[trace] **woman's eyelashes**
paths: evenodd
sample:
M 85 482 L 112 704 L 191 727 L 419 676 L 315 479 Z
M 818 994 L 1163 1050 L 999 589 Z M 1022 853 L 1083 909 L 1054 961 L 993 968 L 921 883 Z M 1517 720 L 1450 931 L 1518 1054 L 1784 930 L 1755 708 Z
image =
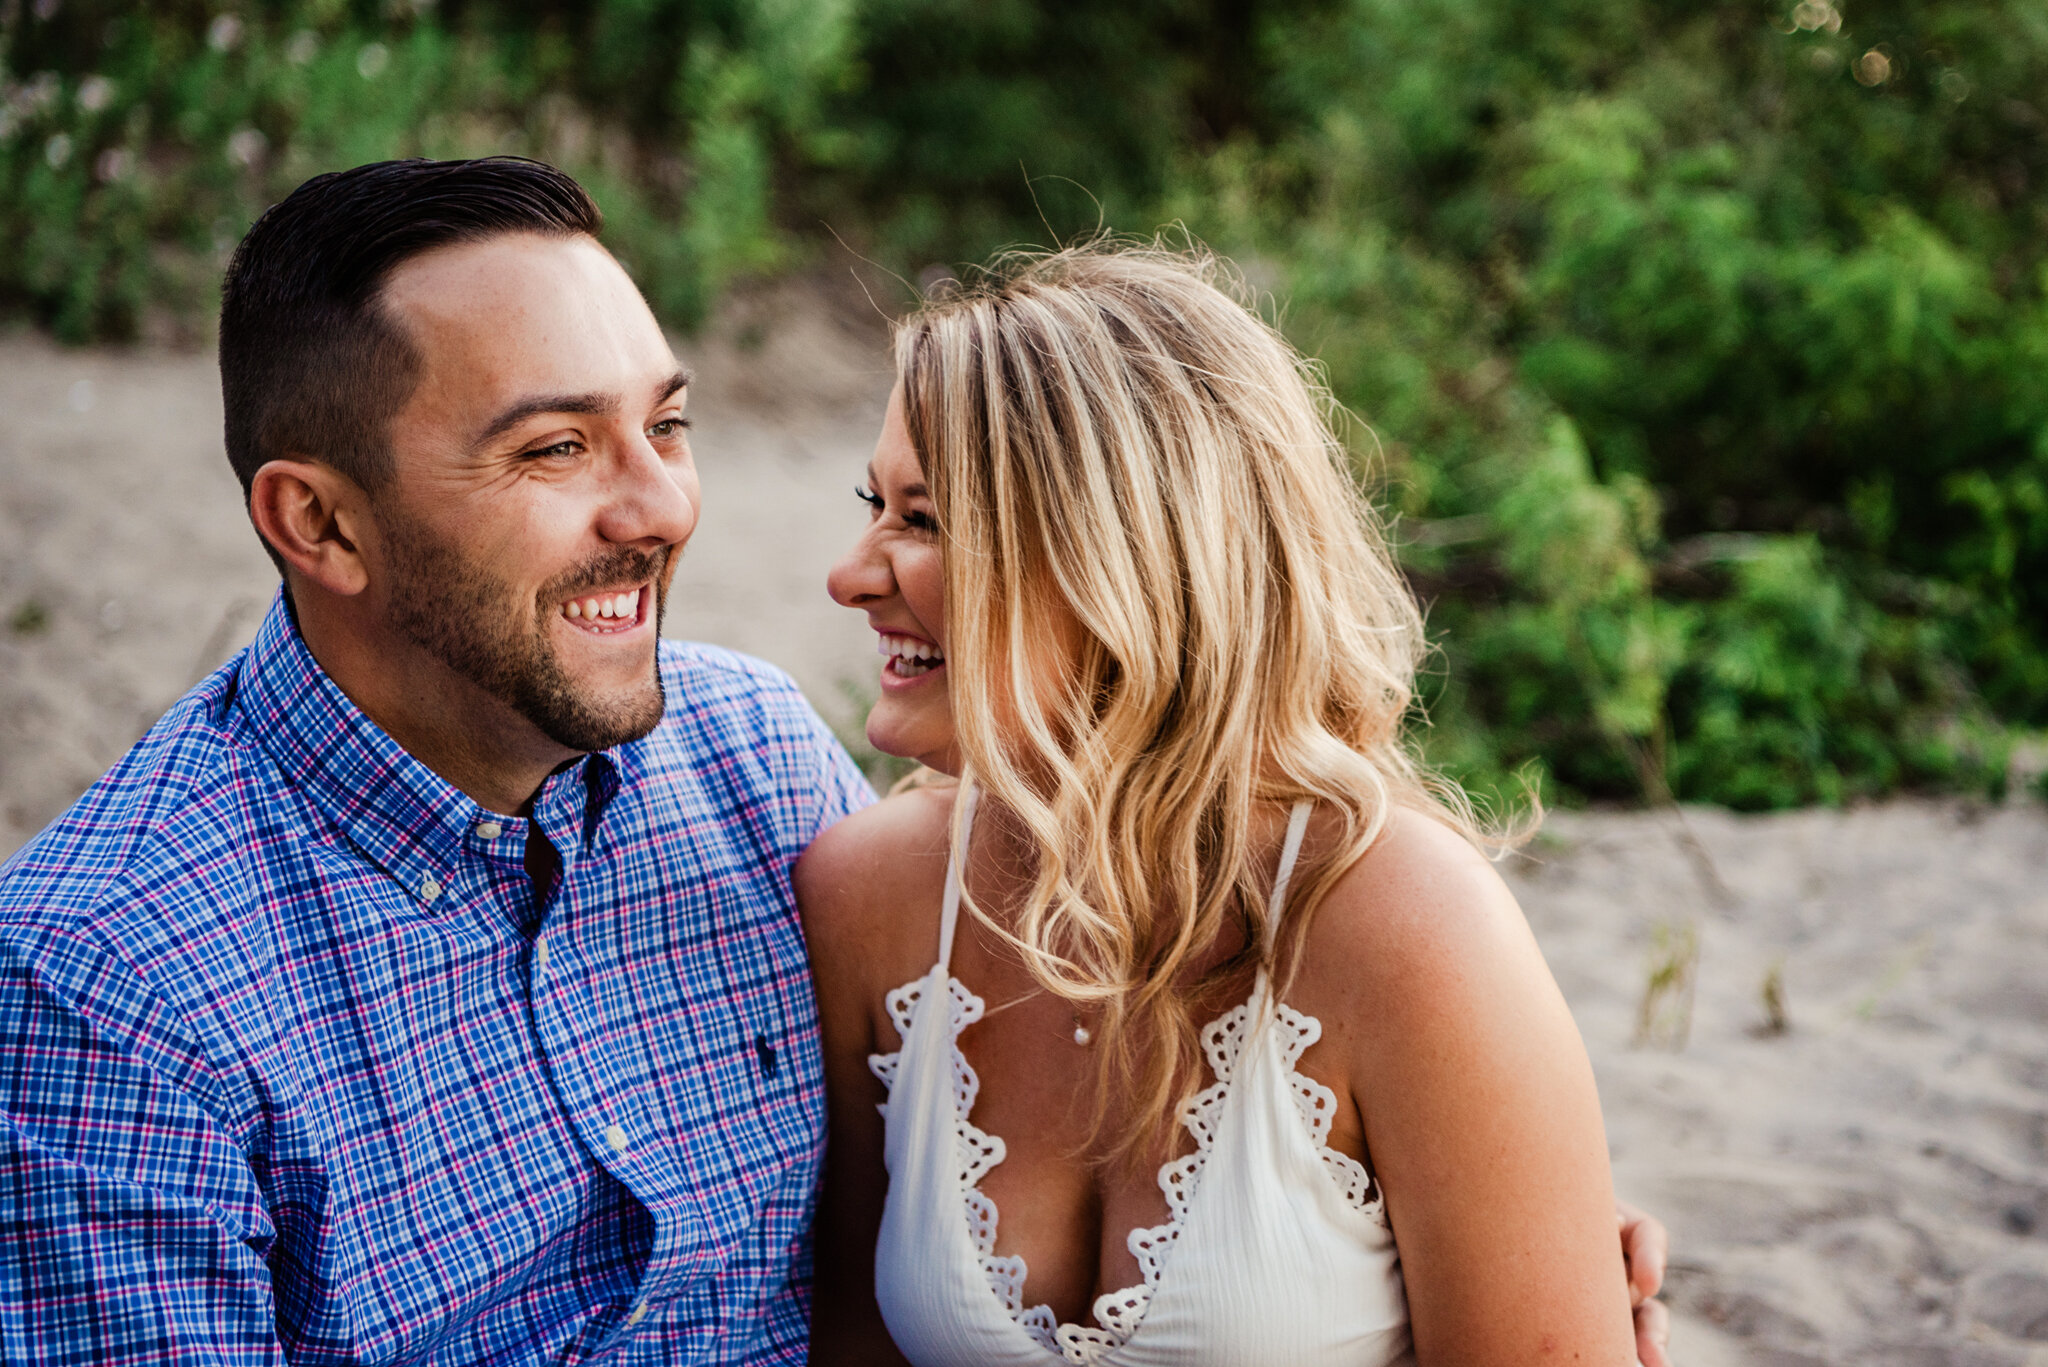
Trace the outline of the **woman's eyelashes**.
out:
M 923 532 L 936 532 L 936 522 L 929 513 L 913 509 L 904 511 L 901 515 L 901 521 L 906 528 Z M 865 485 L 856 485 L 854 491 L 857 497 L 869 506 L 872 516 L 881 516 L 886 510 L 888 501 Z

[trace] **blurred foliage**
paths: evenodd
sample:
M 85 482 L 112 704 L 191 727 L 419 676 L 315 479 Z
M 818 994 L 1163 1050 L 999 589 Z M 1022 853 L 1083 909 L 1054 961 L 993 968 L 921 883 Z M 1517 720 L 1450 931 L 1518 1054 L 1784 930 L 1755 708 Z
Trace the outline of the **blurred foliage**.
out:
M 0 304 L 76 341 L 183 329 L 210 313 L 225 256 L 260 211 L 310 174 L 384 157 L 512 152 L 551 159 L 584 179 L 607 213 L 608 239 L 667 317 L 694 321 L 728 279 L 780 265 L 788 248 L 770 213 L 777 159 L 828 152 L 833 142 L 818 103 L 850 73 L 851 6 L 838 0 L 735 0 L 698 6 L 631 0 L 593 6 L 555 4 L 449 7 L 328 0 L 271 0 L 243 5 L 72 0 L 0 0 L 0 234 L 12 249 L 0 264 Z
M 1011 242 L 1176 222 L 1230 254 L 1355 414 L 1361 467 L 1381 491 L 1443 653 L 1428 682 L 1431 755 L 1483 791 L 1534 775 L 1554 800 L 1679 798 L 1765 808 L 1915 789 L 2000 790 L 2014 740 L 2048 725 L 2048 8 L 2020 0 L 1130 0 L 1111 6 L 1077 0 L 249 0 L 236 4 L 0 0 L 0 308 L 76 340 L 191 331 L 207 314 L 223 256 L 261 207 L 312 172 L 382 156 L 517 151 L 548 158 L 584 177 L 608 212 L 610 240 L 666 317 L 688 324 L 735 278 L 790 268 L 832 246 L 821 224 L 906 276 Z

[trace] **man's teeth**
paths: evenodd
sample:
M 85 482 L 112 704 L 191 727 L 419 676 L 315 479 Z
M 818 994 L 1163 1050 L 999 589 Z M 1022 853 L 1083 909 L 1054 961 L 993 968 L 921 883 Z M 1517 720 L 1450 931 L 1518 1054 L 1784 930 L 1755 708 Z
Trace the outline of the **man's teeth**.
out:
M 927 673 L 945 663 L 943 652 L 936 645 L 905 636 L 881 633 L 878 642 L 878 653 L 889 658 L 888 668 L 899 676 L 914 677 Z
M 629 619 L 637 617 L 639 594 L 637 589 L 625 593 L 570 600 L 564 606 L 564 615 L 572 619 Z

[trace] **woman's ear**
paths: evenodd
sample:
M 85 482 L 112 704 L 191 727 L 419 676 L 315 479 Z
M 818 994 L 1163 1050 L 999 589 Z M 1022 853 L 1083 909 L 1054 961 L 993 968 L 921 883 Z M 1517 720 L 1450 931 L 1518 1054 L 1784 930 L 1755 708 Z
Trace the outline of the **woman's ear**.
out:
M 340 472 L 321 462 L 292 458 L 271 460 L 258 469 L 250 482 L 249 513 L 255 528 L 291 570 L 309 582 L 339 596 L 353 596 L 368 587 L 368 575 L 356 534 L 368 503 L 359 485 Z

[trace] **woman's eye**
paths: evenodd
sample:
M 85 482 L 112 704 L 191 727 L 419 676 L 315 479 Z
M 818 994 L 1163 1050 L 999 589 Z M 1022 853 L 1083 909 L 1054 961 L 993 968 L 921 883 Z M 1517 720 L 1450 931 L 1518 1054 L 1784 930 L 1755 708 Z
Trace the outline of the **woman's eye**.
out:
M 911 530 L 934 534 L 937 530 L 936 521 L 930 513 L 918 510 L 911 510 L 901 513 L 901 521 L 904 527 Z M 856 485 L 854 491 L 857 497 L 869 506 L 872 516 L 878 517 L 887 511 L 887 503 L 883 497 L 866 486 Z

